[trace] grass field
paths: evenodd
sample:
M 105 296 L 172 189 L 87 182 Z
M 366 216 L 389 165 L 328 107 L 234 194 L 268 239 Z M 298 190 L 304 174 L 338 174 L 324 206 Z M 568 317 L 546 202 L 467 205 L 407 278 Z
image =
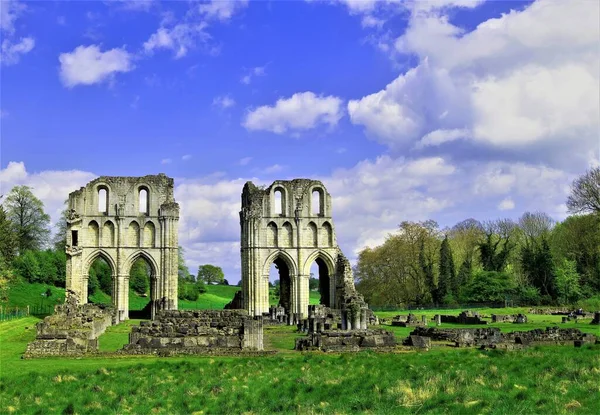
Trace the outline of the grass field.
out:
M 0 401 L 3 413 L 156 414 L 320 413 L 433 414 L 447 413 L 466 414 L 596 414 L 600 395 L 600 347 L 594 346 L 577 349 L 570 347 L 542 347 L 514 352 L 435 348 L 428 352 L 333 354 L 291 352 L 296 335 L 290 327 L 266 328 L 265 345 L 280 350 L 278 355 L 258 358 L 238 357 L 196 357 L 174 358 L 128 357 L 111 358 L 104 356 L 75 359 L 51 359 L 21 360 L 20 355 L 34 335 L 35 316 L 0 323 Z M 103 336 L 103 351 L 135 321 L 114 327 Z

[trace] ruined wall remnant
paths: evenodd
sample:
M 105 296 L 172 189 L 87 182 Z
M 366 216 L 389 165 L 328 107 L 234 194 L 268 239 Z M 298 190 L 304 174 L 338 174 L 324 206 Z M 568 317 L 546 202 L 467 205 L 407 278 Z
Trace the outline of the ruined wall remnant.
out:
M 271 264 L 275 264 L 280 274 L 280 305 L 288 316 L 293 316 L 292 325 L 308 316 L 310 267 L 314 261 L 319 268 L 319 287 L 322 305 L 333 308 L 349 310 L 366 306 L 361 296 L 356 293 L 350 265 L 341 252 L 337 244 L 332 215 L 331 196 L 320 181 L 305 179 L 297 179 L 288 181 L 277 180 L 267 188 L 260 188 L 248 181 L 243 188 L 240 221 L 241 226 L 242 306 L 252 315 L 269 314 L 269 276 Z
M 372 350 L 389 351 L 396 347 L 396 340 L 393 332 L 381 329 L 357 330 L 345 331 L 335 330 L 310 333 L 305 337 L 296 339 L 295 349 L 300 351 L 315 350 L 320 350 L 326 352 L 353 352 L 363 350 Z
M 141 323 L 140 326 L 132 327 L 129 342 L 124 348 L 122 353 L 131 354 L 156 354 L 163 355 L 186 354 L 235 353 L 245 351 L 263 351 L 263 332 L 262 317 L 252 317 L 244 310 L 171 310 L 158 312 L 154 321 Z
M 55 311 L 53 315 L 48 316 L 42 321 L 36 324 L 36 339 L 28 345 L 24 357 L 26 358 L 52 356 L 59 356 L 80 355 L 98 351 L 98 337 L 110 326 L 116 321 L 116 312 L 112 307 L 103 305 L 83 304 L 78 304 L 76 293 L 71 293 L 64 304 L 55 306 Z
M 162 309 L 177 309 L 178 230 L 179 206 L 175 201 L 173 193 L 174 181 L 163 174 L 140 177 L 124 177 L 102 176 L 69 195 L 67 246 L 67 265 L 66 288 L 76 293 L 81 303 L 86 303 L 88 295 L 88 270 L 96 258 L 101 257 L 110 265 L 113 281 L 113 304 L 117 310 L 119 320 L 128 320 L 129 272 L 136 259 L 144 257 L 151 269 L 151 315 Z

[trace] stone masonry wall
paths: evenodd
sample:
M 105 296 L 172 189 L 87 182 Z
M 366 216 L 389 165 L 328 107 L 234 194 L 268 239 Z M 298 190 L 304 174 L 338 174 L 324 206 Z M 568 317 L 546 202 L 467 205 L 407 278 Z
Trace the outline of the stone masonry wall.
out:
M 262 317 L 251 317 L 246 310 L 202 310 L 196 311 L 174 310 L 158 312 L 156 321 L 142 322 L 139 326 L 133 327 L 130 335 L 129 344 L 125 345 L 121 352 L 127 354 L 157 354 L 161 355 L 186 354 L 233 353 L 243 351 L 263 351 L 263 326 Z

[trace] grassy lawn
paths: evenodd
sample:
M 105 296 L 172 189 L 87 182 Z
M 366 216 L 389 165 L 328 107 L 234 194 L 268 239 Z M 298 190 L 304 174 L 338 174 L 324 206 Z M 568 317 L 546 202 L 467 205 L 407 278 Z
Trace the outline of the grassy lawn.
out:
M 297 353 L 290 350 L 297 335 L 290 326 L 270 327 L 265 330 L 265 345 L 282 351 L 276 355 L 257 358 L 239 357 L 192 357 L 170 358 L 132 357 L 109 358 L 105 356 L 70 359 L 53 359 L 21 360 L 20 355 L 34 335 L 35 316 L 0 323 L 0 398 L 3 413 L 177 414 L 288 413 L 292 414 L 331 413 L 421 414 L 425 413 L 488 414 L 597 414 L 600 391 L 600 347 L 594 346 L 577 349 L 570 347 L 540 347 L 513 352 L 466 349 L 434 349 L 430 351 L 381 354 L 366 352 L 350 354 Z M 106 331 L 103 350 L 114 349 L 109 340 L 126 334 L 126 328 L 135 322 L 131 321 Z

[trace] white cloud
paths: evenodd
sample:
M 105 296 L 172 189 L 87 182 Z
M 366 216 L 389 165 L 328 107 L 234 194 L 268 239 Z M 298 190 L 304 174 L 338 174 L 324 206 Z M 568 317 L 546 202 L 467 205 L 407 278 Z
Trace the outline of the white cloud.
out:
M 238 163 L 239 165 L 244 166 L 248 165 L 253 158 L 251 157 L 245 157 L 241 159 L 240 159 Z
M 551 165 L 575 169 L 587 162 L 590 149 L 597 147 L 600 124 L 600 55 L 598 51 L 600 3 L 591 1 L 565 2 L 538 0 L 521 11 L 514 11 L 483 22 L 470 32 L 453 25 L 441 6 L 475 6 L 476 2 L 414 2 L 408 30 L 394 43 L 395 53 L 417 55 L 420 60 L 418 65 L 402 74 L 380 91 L 348 102 L 348 110 L 352 123 L 363 126 L 369 137 L 399 152 L 411 147 L 420 149 L 460 138 L 508 157 L 530 160 L 534 157 Z M 577 23 L 565 25 L 565 21 Z
M 290 130 L 298 131 L 314 128 L 319 124 L 326 124 L 331 127 L 336 125 L 343 115 L 341 106 L 342 99 L 332 96 L 318 96 L 311 92 L 304 92 L 302 93 L 297 93 L 286 99 L 282 98 L 277 101 L 274 106 L 261 106 L 249 112 L 246 117 L 243 123 L 244 127 L 250 130 L 264 130 L 273 132 L 278 134 L 282 134 Z
M 172 161 L 172 159 L 168 158 L 166 158 L 161 160 L 161 164 L 166 165 L 166 164 L 170 164 Z
M 279 164 L 274 164 L 262 170 L 262 173 L 267 174 L 271 174 L 280 172 L 286 167 Z
M 157 49 L 168 49 L 175 51 L 175 59 L 183 58 L 189 50 L 194 48 L 197 42 L 206 42 L 212 38 L 205 30 L 208 25 L 204 22 L 191 24 L 185 23 L 178 24 L 171 28 L 161 27 L 145 42 L 143 46 L 146 53 L 151 54 Z
M 248 0 L 210 0 L 209 2 L 199 4 L 198 9 L 199 13 L 208 19 L 215 19 L 223 21 L 229 20 L 237 12 L 248 6 Z
M 18 43 L 14 43 L 9 39 L 5 39 L 2 41 L 0 57 L 2 64 L 6 65 L 10 65 L 18 63 L 20 59 L 21 55 L 27 54 L 32 50 L 35 45 L 35 40 L 29 36 L 25 38 L 21 38 Z
M 511 210 L 515 208 L 515 204 L 513 200 L 509 197 L 510 198 L 506 198 L 501 201 L 498 206 L 498 209 L 503 211 L 506 210 Z
M 226 109 L 232 107 L 236 104 L 235 100 L 228 95 L 224 95 L 226 96 L 219 96 L 213 99 L 213 105 L 221 107 L 222 109 Z
M 11 36 L 15 31 L 15 22 L 22 13 L 26 10 L 26 5 L 16 0 L 2 0 L 0 10 L 0 30 Z
M 379 19 L 369 15 L 362 17 L 361 24 L 363 28 L 370 28 L 372 27 L 381 28 L 385 22 L 383 19 Z
M 263 66 L 259 66 L 251 68 L 246 75 L 243 76 L 240 80 L 240 82 L 244 84 L 249 85 L 254 77 L 263 76 L 267 75 L 266 74 L 266 69 L 267 65 Z
M 183 155 L 182 158 L 183 161 L 187 161 L 191 159 L 192 157 L 192 155 L 190 154 L 185 154 L 187 155 Z
M 159 3 L 155 0 L 112 0 L 106 3 L 118 5 L 121 10 L 128 11 L 136 11 L 147 12 L 151 10 L 155 6 Z
M 90 85 L 107 81 L 111 81 L 116 73 L 121 72 L 128 72 L 134 69 L 133 61 L 133 56 L 122 48 L 116 48 L 102 52 L 97 45 L 84 46 L 82 44 L 69 53 L 64 53 L 60 54 L 59 59 L 61 65 L 60 70 L 60 77 L 62 82 L 66 87 L 71 88 L 77 85 Z

